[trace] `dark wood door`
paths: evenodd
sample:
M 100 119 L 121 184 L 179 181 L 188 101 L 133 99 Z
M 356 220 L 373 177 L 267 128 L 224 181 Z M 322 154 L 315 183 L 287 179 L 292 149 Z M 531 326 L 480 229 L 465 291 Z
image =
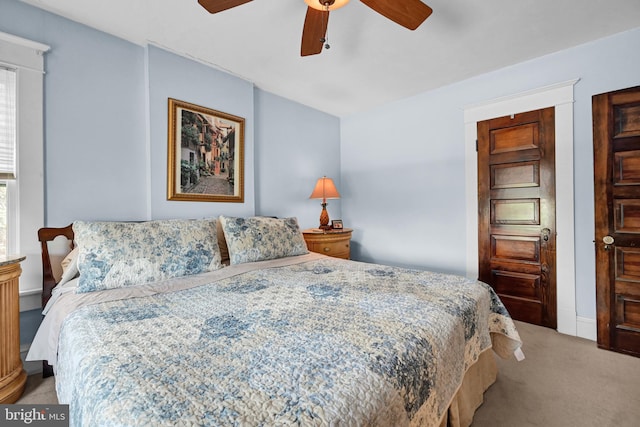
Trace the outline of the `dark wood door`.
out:
M 634 88 L 597 95 L 592 98 L 594 149 L 595 233 L 596 263 L 597 336 L 599 347 L 640 356 L 640 86 Z
M 554 123 L 555 111 L 553 107 L 545 109 L 493 119 L 478 123 L 478 193 L 479 215 L 479 279 L 493 286 L 514 319 L 555 329 L 557 324 L 555 243 L 556 239 L 555 220 L 555 140 Z

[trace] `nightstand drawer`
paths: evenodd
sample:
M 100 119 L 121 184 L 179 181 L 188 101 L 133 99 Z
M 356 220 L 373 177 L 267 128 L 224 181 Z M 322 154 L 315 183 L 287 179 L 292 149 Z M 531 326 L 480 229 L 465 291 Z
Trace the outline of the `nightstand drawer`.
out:
M 350 257 L 350 242 L 352 231 L 351 229 L 346 229 L 342 231 L 329 231 L 325 233 L 320 233 L 308 231 L 304 231 L 303 234 L 307 247 L 310 251 L 338 258 L 349 259 Z
M 330 256 L 348 259 L 350 254 L 350 244 L 347 240 L 347 242 L 317 243 L 308 244 L 308 248 L 312 251 L 318 253 L 324 254 Z

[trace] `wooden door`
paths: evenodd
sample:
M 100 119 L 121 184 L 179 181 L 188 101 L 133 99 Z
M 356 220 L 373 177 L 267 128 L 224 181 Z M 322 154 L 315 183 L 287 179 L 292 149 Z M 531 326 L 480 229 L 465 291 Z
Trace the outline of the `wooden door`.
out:
M 592 103 L 594 150 L 595 232 L 597 323 L 598 347 L 640 356 L 640 87 L 593 96 Z
M 478 123 L 478 193 L 479 215 L 479 279 L 491 285 L 503 301 L 513 318 L 533 324 L 555 328 L 557 324 L 555 243 L 556 239 L 555 220 L 555 134 L 554 129 L 555 111 L 553 107 L 545 109 L 493 119 Z

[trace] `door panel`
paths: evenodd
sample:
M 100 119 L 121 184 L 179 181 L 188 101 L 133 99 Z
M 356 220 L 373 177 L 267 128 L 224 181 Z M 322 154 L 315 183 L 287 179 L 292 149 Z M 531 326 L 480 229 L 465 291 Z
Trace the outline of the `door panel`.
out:
M 555 159 L 554 108 L 493 119 L 478 123 L 478 191 L 479 213 L 479 263 L 480 279 L 494 288 L 513 317 L 519 320 L 550 327 L 556 328 L 555 255 Z
M 491 143 L 491 154 L 496 154 L 514 151 L 518 151 L 538 148 L 538 141 L 539 137 L 537 124 L 525 124 L 518 127 L 510 127 L 498 129 L 494 129 L 490 131 Z
M 593 96 L 592 101 L 594 145 L 595 234 L 596 264 L 596 290 L 598 343 L 600 347 L 633 355 L 640 356 L 640 87 Z
M 616 250 L 616 278 L 623 281 L 640 282 L 640 250 L 636 249 L 635 250 L 617 247 Z
M 507 164 L 491 165 L 491 189 L 527 187 L 538 187 L 540 182 L 539 173 L 539 162 L 521 162 L 515 164 L 511 163 Z
M 614 180 L 616 185 L 636 185 L 640 177 L 640 151 L 635 150 L 633 151 L 628 151 L 615 153 Z
M 614 121 L 615 119 L 614 137 L 619 137 L 636 136 L 640 131 L 640 105 L 630 104 L 632 105 L 622 105 L 614 107 Z
M 539 199 L 503 199 L 499 200 L 491 200 L 491 224 L 539 225 L 540 210 L 539 207 Z
M 539 288 L 540 290 L 539 279 L 540 279 L 539 275 L 535 275 L 503 271 L 493 271 L 493 286 L 498 293 L 504 294 L 511 293 L 512 297 L 533 300 L 535 301 L 540 300 Z
M 617 300 L 618 305 L 617 309 L 618 317 L 618 327 L 622 329 L 626 329 L 630 331 L 637 331 L 640 327 L 640 300 L 622 295 Z
M 496 235 L 491 236 L 492 242 L 492 259 L 496 261 L 502 260 L 504 261 L 517 260 L 523 262 L 529 262 L 535 264 L 539 264 L 540 260 L 540 242 L 538 237 L 520 236 L 511 236 Z
M 640 200 L 634 199 L 620 199 L 614 200 L 615 212 L 615 221 L 614 230 L 618 233 L 633 233 L 637 234 L 640 233 Z

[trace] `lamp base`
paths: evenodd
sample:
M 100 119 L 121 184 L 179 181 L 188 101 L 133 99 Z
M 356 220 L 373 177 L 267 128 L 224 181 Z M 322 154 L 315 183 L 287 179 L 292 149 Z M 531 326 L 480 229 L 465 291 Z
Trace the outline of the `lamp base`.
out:
M 326 203 L 322 203 L 322 209 L 320 217 L 320 224 L 318 228 L 325 230 L 331 229 L 331 226 L 327 224 L 329 224 L 329 217 L 328 212 L 326 209 Z

